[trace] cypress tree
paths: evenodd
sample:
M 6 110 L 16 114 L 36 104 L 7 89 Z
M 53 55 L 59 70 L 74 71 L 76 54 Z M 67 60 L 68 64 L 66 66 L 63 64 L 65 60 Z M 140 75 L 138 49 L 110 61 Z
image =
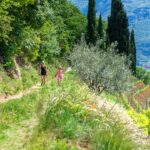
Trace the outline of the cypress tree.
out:
M 96 3 L 95 0 L 89 0 L 88 7 L 88 13 L 87 17 L 88 21 L 87 30 L 87 42 L 88 44 L 92 44 L 95 45 L 96 43 L 96 12 L 95 7 Z
M 100 13 L 98 25 L 97 31 L 98 29 L 98 37 L 101 39 L 103 39 L 103 26 L 101 14 Z
M 134 30 L 131 31 L 130 40 L 130 49 L 131 63 L 131 67 L 133 74 L 136 74 L 136 46 L 135 41 Z
M 112 0 L 111 9 L 111 14 L 109 18 L 108 19 L 107 39 L 108 37 L 107 42 L 109 41 L 109 45 L 110 44 L 113 42 L 117 41 L 118 43 L 117 47 L 119 51 L 119 53 L 127 53 L 125 54 L 129 55 L 129 38 L 130 34 L 128 26 L 129 26 L 128 21 L 127 15 L 124 9 L 124 7 L 121 1 L 122 0 Z

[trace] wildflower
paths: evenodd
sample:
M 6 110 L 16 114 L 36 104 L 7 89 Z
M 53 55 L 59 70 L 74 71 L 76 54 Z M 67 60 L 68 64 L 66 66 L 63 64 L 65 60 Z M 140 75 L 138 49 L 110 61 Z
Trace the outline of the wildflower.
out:
M 95 104 L 93 104 L 92 107 L 93 109 L 97 109 L 97 105 Z
M 91 102 L 88 100 L 87 100 L 83 102 L 87 105 L 91 105 Z

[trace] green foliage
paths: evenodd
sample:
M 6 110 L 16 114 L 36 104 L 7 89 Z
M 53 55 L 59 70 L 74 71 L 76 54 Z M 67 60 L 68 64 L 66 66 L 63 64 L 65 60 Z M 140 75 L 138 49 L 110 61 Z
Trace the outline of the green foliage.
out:
M 25 16 L 26 22 L 34 28 L 39 28 L 44 25 L 45 22 L 51 20 L 52 20 L 53 16 L 54 18 L 54 13 L 52 8 L 51 8 L 49 3 L 46 1 L 40 4 L 34 5 L 28 5 L 27 8 L 28 11 L 26 15 L 25 13 Z
M 19 41 L 20 39 L 20 44 L 19 49 L 18 47 L 20 54 L 18 55 L 26 58 L 27 58 L 27 61 L 31 61 L 32 62 L 36 60 L 38 56 L 40 46 L 40 42 L 41 42 L 39 37 L 37 36 L 37 32 L 33 30 L 33 29 L 29 27 L 25 27 L 21 33 L 20 37 Z
M 32 130 L 32 126 L 33 128 L 36 124 L 36 120 L 37 104 L 40 101 L 44 98 L 47 99 L 51 93 L 50 91 L 53 89 L 50 85 L 48 90 L 47 91 L 47 86 L 42 88 L 37 92 L 38 91 L 34 92 L 34 90 L 30 95 L 22 97 L 21 99 L 17 99 L 3 104 L 0 104 L 0 145 L 1 149 L 17 149 L 17 148 L 19 144 L 22 150 L 23 147 L 24 149 L 26 145 L 25 144 L 22 148 L 23 141 L 24 139 L 27 143 L 25 135 L 26 137 L 27 133 L 25 132 L 29 132 L 29 137 Z M 34 71 L 30 69 L 28 71 L 27 67 L 26 70 L 28 73 L 28 80 L 30 80 L 30 76 L 31 76 L 29 72 L 31 72 L 32 75 Z M 34 82 L 37 83 L 37 80 L 34 80 L 35 78 L 35 76 L 31 78 L 33 78 Z M 15 84 L 16 86 L 18 85 L 16 84 Z M 8 83 L 10 82 L 9 80 Z M 12 134 L 7 134 L 10 133 Z M 61 146 L 61 141 L 60 144 Z
M 0 106 L 1 113 L 0 114 L 0 133 L 0 143 L 1 147 L 7 149 L 11 148 L 16 149 L 18 145 L 14 144 L 13 146 L 8 143 L 14 142 L 18 142 L 18 138 L 16 136 L 16 131 L 20 133 L 25 126 L 25 122 L 28 122 L 27 127 L 32 126 L 32 122 L 29 120 L 36 119 L 35 112 L 39 118 L 39 124 L 38 129 L 41 130 L 34 129 L 35 132 L 30 142 L 26 141 L 26 145 L 24 145 L 24 149 L 39 150 L 41 149 L 46 150 L 49 148 L 53 150 L 75 150 L 84 148 L 95 149 L 110 149 L 110 146 L 113 150 L 124 149 L 133 150 L 137 148 L 128 131 L 120 121 L 119 123 L 118 118 L 112 116 L 108 116 L 106 111 L 98 111 L 97 106 L 95 99 L 96 99 L 85 84 L 79 80 L 78 75 L 73 72 L 68 73 L 70 74 L 66 74 L 62 86 L 58 88 L 55 80 L 52 80 L 51 84 L 44 87 L 40 89 L 39 93 L 35 93 L 25 97 L 19 100 L 12 101 L 7 103 Z M 7 133 L 14 134 L 14 138 L 8 137 Z M 84 102 L 89 98 L 89 104 Z M 92 103 L 96 104 L 94 108 Z M 20 148 L 22 148 L 21 143 L 16 143 L 21 145 Z M 19 142 L 25 142 L 20 140 Z M 21 133 L 21 135 L 24 134 L 26 133 Z
M 14 67 L 14 63 L 12 59 L 12 57 L 11 59 L 8 55 L 6 59 L 5 57 L 5 61 L 6 61 L 4 65 L 4 66 L 6 69 L 10 69 Z
M 11 24 L 13 20 L 13 18 L 12 17 L 8 15 L 8 13 L 5 9 L 1 8 L 0 9 L 0 42 L 5 42 L 7 45 L 9 39 L 9 35 L 12 30 L 12 28 Z
M 150 85 L 150 72 L 143 68 L 139 67 L 137 67 L 136 70 L 136 77 L 141 80 L 147 85 Z
M 35 85 L 38 81 L 39 83 L 40 77 L 38 74 L 38 70 L 37 70 L 30 66 L 28 67 L 29 66 L 25 66 L 22 70 L 22 79 L 21 83 L 22 81 L 23 90 L 24 90 L 32 86 L 33 85 Z M 30 71 L 30 75 L 29 73 Z
M 51 60 L 54 56 L 59 55 L 60 51 L 59 44 L 57 40 L 56 30 L 55 29 L 53 24 L 49 22 L 45 22 L 43 26 L 41 27 L 40 31 L 41 45 L 40 43 L 39 57 L 43 60 L 48 60 L 46 61 L 50 62 L 53 60 Z
M 34 1 L 38 1 L 36 0 L 13 0 L 13 3 L 17 6 L 21 6 L 30 4 L 34 4 L 36 2 Z
M 5 60 L 5 62 L 10 59 L 6 58 L 8 57 L 7 56 L 10 58 L 10 52 L 8 52 L 6 48 L 7 48 L 8 42 L 9 44 L 10 39 L 9 35 L 13 29 L 13 27 L 11 26 L 13 19 L 13 17 L 9 15 L 9 12 L 7 11 L 8 7 L 7 2 L 4 0 L 5 1 L 1 1 L 0 4 L 0 53 L 1 57 Z M 7 62 L 6 66 L 11 66 L 10 64 L 10 60 L 9 62 Z
M 30 132 L 31 134 L 31 129 L 34 123 L 35 122 L 31 122 L 30 119 L 35 118 L 35 117 L 37 102 L 40 98 L 41 95 L 35 93 L 28 96 L 25 96 L 19 100 L 14 100 L 7 103 L 3 104 L 0 105 L 0 145 L 1 149 L 17 149 L 18 145 L 21 145 L 23 141 L 22 140 L 27 137 L 22 137 L 27 133 L 25 132 Z M 11 144 L 12 143 L 14 144 Z M 21 148 L 22 150 L 22 147 Z
M 104 125 L 103 124 L 98 126 L 94 131 L 93 141 L 94 149 L 109 150 L 121 150 L 126 149 L 131 150 L 136 149 L 136 148 L 132 142 L 130 140 L 126 133 L 127 132 L 123 127 L 123 125 L 116 121 L 115 124 L 113 120 L 111 123 L 110 121 L 108 126 L 105 124 L 109 123 L 106 121 Z
M 11 128 L 12 124 L 21 122 L 22 121 L 30 118 L 36 111 L 35 107 L 36 105 L 36 100 L 38 100 L 39 96 L 38 98 L 37 94 L 32 94 L 34 95 L 27 96 L 23 98 L 18 101 L 15 100 L 11 102 L 5 104 L 1 104 L 0 107 L 1 116 L 0 121 L 0 131 L 1 131 L 0 133 L 3 134 L 5 133 L 5 129 L 6 130 L 9 128 Z
M 5 64 L 11 68 L 11 61 L 10 61 L 13 56 L 23 59 L 25 63 L 29 61 L 34 62 L 45 59 L 45 61 L 51 62 L 54 58 L 65 55 L 65 54 L 70 52 L 74 44 L 81 35 L 82 32 L 85 32 L 86 24 L 86 18 L 81 13 L 78 8 L 73 5 L 66 0 L 59 0 L 53 1 L 47 0 L 43 1 L 33 0 L 29 0 L 23 1 L 15 0 L 11 1 L 3 0 L 0 4 L 1 8 L 0 9 L 0 53 L 3 59 Z
M 86 17 L 80 14 L 80 13 L 76 13 L 75 15 L 67 19 L 66 24 L 67 22 L 67 28 L 70 29 L 71 29 L 70 34 L 71 37 L 69 37 L 69 40 L 72 45 L 73 46 L 78 39 L 80 39 L 82 34 L 80 33 L 85 33 L 86 31 L 85 32 L 86 24 L 87 23 L 85 18 Z
M 37 144 L 31 146 L 30 145 L 28 149 L 31 150 L 42 150 L 40 149 L 45 150 L 49 149 L 52 150 L 78 150 L 78 148 L 70 144 L 68 144 L 68 142 L 64 140 L 60 140 L 60 139 L 58 140 L 50 139 L 48 135 L 46 136 L 45 136 L 38 138 L 36 142 Z M 47 140 L 48 139 L 50 140 Z M 43 144 L 44 143 L 46 144 Z
M 105 35 L 106 37 L 105 33 L 106 35 L 105 23 L 102 19 L 101 13 L 98 20 L 97 32 L 99 41 L 100 39 L 101 41 L 100 47 L 104 49 L 106 46 L 106 39 Z
M 121 92 L 122 91 L 129 90 L 134 81 L 131 75 L 131 73 L 126 63 L 127 58 L 116 53 L 116 47 L 113 43 L 105 52 L 104 50 L 99 48 L 99 44 L 95 45 L 97 46 L 92 46 L 89 48 L 84 41 L 83 39 L 79 44 L 76 45 L 73 52 L 70 57 L 72 64 L 79 73 L 81 77 L 89 86 L 94 88 L 94 89 L 102 91 L 105 89 L 109 91 L 117 91 Z
M 144 112 L 144 111 L 140 113 L 138 113 L 132 109 L 129 109 L 128 112 L 129 114 L 137 124 L 141 126 L 144 130 L 146 134 L 150 134 L 150 121 L 149 114 L 149 110 L 148 110 Z
M 87 24 L 86 17 L 83 15 L 82 15 L 80 11 L 75 6 L 70 3 L 67 2 L 67 0 L 49 0 L 49 2 L 54 11 L 55 16 L 53 19 L 53 21 L 55 25 L 58 37 L 58 41 L 61 49 L 61 55 L 62 57 L 65 53 L 69 53 L 70 49 L 71 51 L 73 47 L 75 42 L 81 37 L 81 33 L 85 33 L 86 31 L 86 22 Z
M 150 109 L 148 109 L 148 111 L 147 109 L 145 113 L 146 115 L 149 120 L 149 122 L 147 126 L 148 134 L 149 136 L 150 134 Z

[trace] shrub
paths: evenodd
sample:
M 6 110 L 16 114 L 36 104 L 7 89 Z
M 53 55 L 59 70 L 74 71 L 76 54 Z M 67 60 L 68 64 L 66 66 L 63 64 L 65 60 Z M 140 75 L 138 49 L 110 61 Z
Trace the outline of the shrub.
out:
M 106 120 L 104 123 L 99 125 L 93 132 L 92 139 L 92 143 L 95 150 L 128 150 L 132 150 L 136 149 L 134 144 L 130 140 L 130 138 L 127 134 L 126 135 L 127 131 L 122 124 L 118 121 L 110 120 Z
M 87 46 L 84 40 L 82 39 L 80 43 L 76 45 L 74 49 L 72 54 L 70 55 L 70 59 L 74 67 L 79 73 L 81 77 L 90 87 L 94 87 L 94 89 L 99 89 L 101 93 L 104 89 L 105 89 L 109 91 L 118 91 L 120 92 L 128 90 L 131 86 L 133 82 L 133 79 L 131 73 L 127 64 L 127 58 L 123 55 L 121 55 L 117 54 L 116 50 L 116 46 L 117 45 L 113 44 L 105 50 L 99 48 L 99 43 L 95 46 Z
M 150 122 L 149 120 L 150 120 L 148 117 L 147 115 L 146 117 L 146 113 L 148 116 L 148 110 L 145 114 L 145 112 L 138 113 L 132 109 L 131 109 L 129 110 L 128 111 L 129 115 L 132 117 L 134 121 L 144 129 L 146 134 L 148 134 L 149 130 L 149 126 Z
M 35 61 L 37 59 L 39 51 L 41 41 L 39 37 L 37 36 L 37 32 L 35 31 L 30 27 L 25 27 L 21 33 L 19 39 L 19 43 L 18 50 L 19 56 L 21 56 L 25 58 L 27 62 L 30 61 Z
M 136 72 L 136 74 L 137 78 L 138 78 L 143 81 L 146 85 L 150 85 L 150 71 L 149 73 L 146 69 L 139 67 L 137 67 Z
M 148 109 L 148 111 L 147 109 L 145 113 L 149 120 L 149 122 L 147 126 L 148 131 L 148 135 L 150 135 L 150 109 Z

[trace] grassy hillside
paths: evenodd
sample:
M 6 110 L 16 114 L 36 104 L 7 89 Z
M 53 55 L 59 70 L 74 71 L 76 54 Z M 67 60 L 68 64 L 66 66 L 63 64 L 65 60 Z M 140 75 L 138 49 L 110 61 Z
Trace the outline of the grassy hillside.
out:
M 149 76 L 142 76 L 143 70 L 137 70 L 139 78 L 144 81 L 139 81 L 134 77 L 129 68 L 127 56 L 118 54 L 117 49 L 117 42 L 106 46 L 106 21 L 103 26 L 104 35 L 103 40 L 94 45 L 87 45 L 86 37 L 87 19 L 77 8 L 66 0 L 26 0 L 22 1 L 14 0 L 10 1 L 4 0 L 0 2 L 0 91 L 0 150 L 81 150 L 146 150 L 150 149 L 148 135 L 150 135 L 150 110 L 143 110 L 148 108 L 149 96 L 150 89 L 148 85 Z M 65 68 L 64 60 L 69 61 L 73 68 L 73 71 L 66 73 L 62 85 L 58 86 L 55 76 L 56 72 L 55 64 L 57 67 L 61 64 Z M 47 85 L 40 86 L 40 77 L 38 73 L 37 67 L 43 59 L 46 63 L 46 67 L 48 71 Z M 10 98 L 21 93 L 18 99 Z M 81 37 L 82 33 L 85 33 L 85 37 Z
M 137 89 L 135 92 L 135 87 L 131 92 L 121 95 L 123 96 L 118 98 L 118 94 L 116 93 L 111 94 L 107 92 L 105 92 L 103 93 L 103 97 L 115 105 L 118 104 L 119 104 L 120 108 L 121 106 L 125 108 L 128 113 L 137 125 L 144 130 L 145 135 L 150 135 L 150 109 L 146 107 L 147 105 L 147 101 L 149 98 L 148 94 L 150 93 L 147 90 L 149 87 L 146 86 L 144 91 L 144 89 L 140 91 L 140 87 L 138 90 L 138 85 L 141 84 L 145 85 L 141 82 L 138 82 L 136 88 Z M 142 97 L 139 95 L 143 95 Z
M 5 150 L 23 149 L 40 150 L 45 150 L 49 149 L 54 150 L 62 150 L 99 149 L 113 150 L 124 149 L 133 149 L 137 150 L 139 145 L 136 142 L 132 137 L 132 135 L 123 122 L 119 120 L 118 116 L 112 116 L 110 112 L 103 109 L 99 109 L 97 97 L 80 79 L 79 81 L 78 75 L 73 72 L 71 72 L 65 75 L 65 79 L 60 87 L 58 87 L 55 79 L 51 80 L 51 83 L 40 89 L 39 88 L 39 92 L 34 93 L 21 99 L 12 101 L 5 104 L 0 105 L 1 112 L 0 127 L 0 147 Z M 141 147 L 145 145 L 141 145 Z
M 130 142 L 130 135 L 129 137 L 124 134 L 128 131 L 124 127 L 124 125 L 115 118 L 111 116 L 107 115 L 107 113 L 98 110 L 98 103 L 95 96 L 92 96 L 92 94 L 84 83 L 79 83 L 74 75 L 70 74 L 67 79 L 64 83 L 63 86 L 55 90 L 48 101 L 43 100 L 42 104 L 46 103 L 43 109 L 44 113 L 41 113 L 39 126 L 34 138 L 31 144 L 31 149 L 39 149 L 39 144 L 42 145 L 43 149 L 47 149 L 47 147 L 56 147 L 50 144 L 55 140 L 65 140 L 66 145 L 68 141 L 68 148 L 63 149 L 70 149 L 70 145 L 74 145 L 78 150 L 78 147 L 88 149 L 98 149 L 104 146 L 106 150 L 107 149 L 114 149 L 126 147 L 130 150 L 134 146 L 134 142 Z M 51 141 L 45 140 L 52 134 Z M 61 149 L 61 144 L 59 147 L 58 149 Z M 117 120 L 114 123 L 113 119 Z M 57 149 L 57 147 L 53 149 Z
M 0 68 L 0 97 L 3 98 L 7 98 L 8 96 L 16 94 L 28 88 L 30 88 L 30 87 L 38 82 L 40 82 L 40 76 L 38 75 L 38 71 L 33 67 L 29 66 L 25 66 L 22 68 L 21 69 L 22 74 L 21 79 L 18 79 L 18 77 L 16 74 L 13 78 L 9 76 L 8 75 L 4 70 L 2 66 Z M 30 75 L 29 73 L 30 71 Z

